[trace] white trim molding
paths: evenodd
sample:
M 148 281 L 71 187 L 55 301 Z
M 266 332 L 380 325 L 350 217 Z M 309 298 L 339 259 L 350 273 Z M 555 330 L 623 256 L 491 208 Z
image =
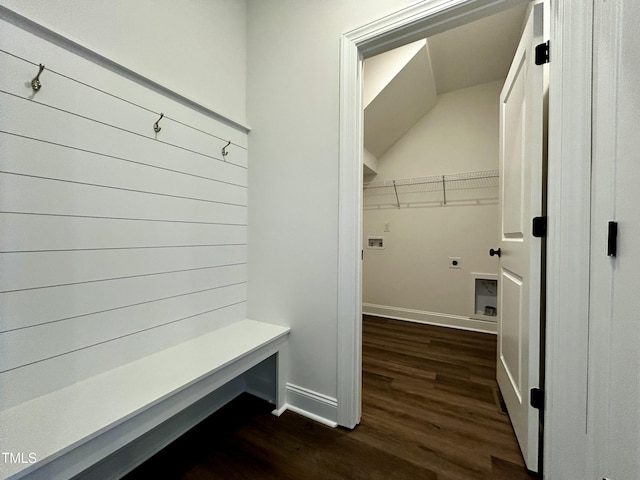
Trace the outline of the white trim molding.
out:
M 364 303 L 363 306 L 363 314 L 382 317 L 399 320 L 457 329 L 484 333 L 497 334 L 497 322 L 478 319 L 474 319 L 467 316 L 454 315 L 450 314 L 409 309 L 405 308 Z
M 338 316 L 337 341 L 337 391 L 338 407 L 337 418 L 338 424 L 352 429 L 360 422 L 361 410 L 361 319 L 362 278 L 361 255 L 363 137 L 362 104 L 362 58 L 353 39 L 343 35 L 341 44 L 339 180 L 339 223 L 337 312 Z
M 287 383 L 286 387 L 287 395 L 287 402 L 286 409 L 333 428 L 339 424 L 336 422 L 337 414 L 337 399 L 293 384 Z
M 589 478 L 588 471 L 589 459 L 587 444 L 587 375 L 588 361 L 591 227 L 592 74 L 593 2 L 556 0 L 551 2 L 551 37 L 549 101 L 548 204 L 546 344 L 544 455 L 544 478 L 552 479 Z
M 624 2 L 612 2 L 604 0 L 595 0 L 594 4 L 593 119 L 593 138 L 591 231 L 592 245 L 602 246 L 607 244 L 607 229 L 601 228 L 609 221 L 616 220 L 616 170 L 618 145 L 617 122 L 619 104 L 619 82 L 623 27 Z M 614 307 L 614 273 L 617 267 L 615 258 L 604 255 L 602 248 L 592 248 L 591 259 L 589 331 L 588 426 L 590 470 L 587 470 L 587 478 L 605 478 L 612 474 L 612 464 L 616 458 L 614 451 L 619 447 L 613 439 L 619 439 L 619 433 L 610 430 L 610 411 L 612 391 L 611 387 L 612 357 L 612 314 Z

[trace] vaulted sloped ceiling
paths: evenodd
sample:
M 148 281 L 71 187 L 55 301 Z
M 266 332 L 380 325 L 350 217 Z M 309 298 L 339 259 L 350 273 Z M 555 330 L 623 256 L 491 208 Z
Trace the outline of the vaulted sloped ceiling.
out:
M 527 5 L 520 5 L 417 42 L 366 60 L 364 70 L 364 147 L 378 159 L 436 104 L 438 95 L 460 89 L 505 78 L 519 40 Z M 385 75 L 381 68 L 388 68 Z
M 437 97 L 429 55 L 425 42 L 399 72 L 365 108 L 364 135 L 366 149 L 378 158 L 435 105 Z

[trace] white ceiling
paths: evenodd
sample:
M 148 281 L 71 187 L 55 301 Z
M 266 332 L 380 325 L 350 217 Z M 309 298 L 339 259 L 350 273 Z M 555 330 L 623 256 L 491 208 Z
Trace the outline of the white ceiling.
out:
M 523 24 L 526 5 L 521 5 L 496 14 L 436 35 L 428 38 L 428 44 L 437 92 L 441 94 L 468 87 L 497 80 L 505 79 L 519 40 Z
M 505 78 L 516 49 L 523 25 L 527 5 L 519 5 L 499 13 L 433 36 L 414 44 L 411 55 L 404 54 L 405 67 L 398 66 L 399 55 L 393 51 L 366 60 L 364 72 L 365 92 L 375 89 L 377 96 L 369 101 L 364 111 L 364 146 L 370 153 L 379 158 L 436 104 L 437 95 Z M 377 85 L 383 77 L 379 69 L 386 63 L 395 70 L 385 78 L 386 86 Z

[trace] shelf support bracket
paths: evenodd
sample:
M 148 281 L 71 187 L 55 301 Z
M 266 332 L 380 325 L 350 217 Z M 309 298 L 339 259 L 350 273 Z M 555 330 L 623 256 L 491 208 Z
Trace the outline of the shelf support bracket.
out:
M 399 208 L 400 208 L 400 204 L 395 180 L 393 180 L 393 185 L 396 198 L 397 206 Z
M 447 203 L 446 190 L 446 186 L 445 177 L 443 174 L 442 178 L 442 182 L 443 194 L 444 205 L 448 204 Z

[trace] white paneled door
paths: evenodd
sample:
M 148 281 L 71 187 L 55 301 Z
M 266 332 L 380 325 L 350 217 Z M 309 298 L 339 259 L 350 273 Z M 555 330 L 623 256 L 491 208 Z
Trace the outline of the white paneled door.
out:
M 532 8 L 500 97 L 500 201 L 501 217 L 499 255 L 499 316 L 497 370 L 497 380 L 501 391 L 528 469 L 538 471 L 539 431 L 539 411 L 530 405 L 530 389 L 539 387 L 540 368 L 541 258 L 541 239 L 532 235 L 532 219 L 543 213 L 544 111 L 545 67 L 535 63 L 535 47 L 543 42 L 543 3 L 536 3 Z

